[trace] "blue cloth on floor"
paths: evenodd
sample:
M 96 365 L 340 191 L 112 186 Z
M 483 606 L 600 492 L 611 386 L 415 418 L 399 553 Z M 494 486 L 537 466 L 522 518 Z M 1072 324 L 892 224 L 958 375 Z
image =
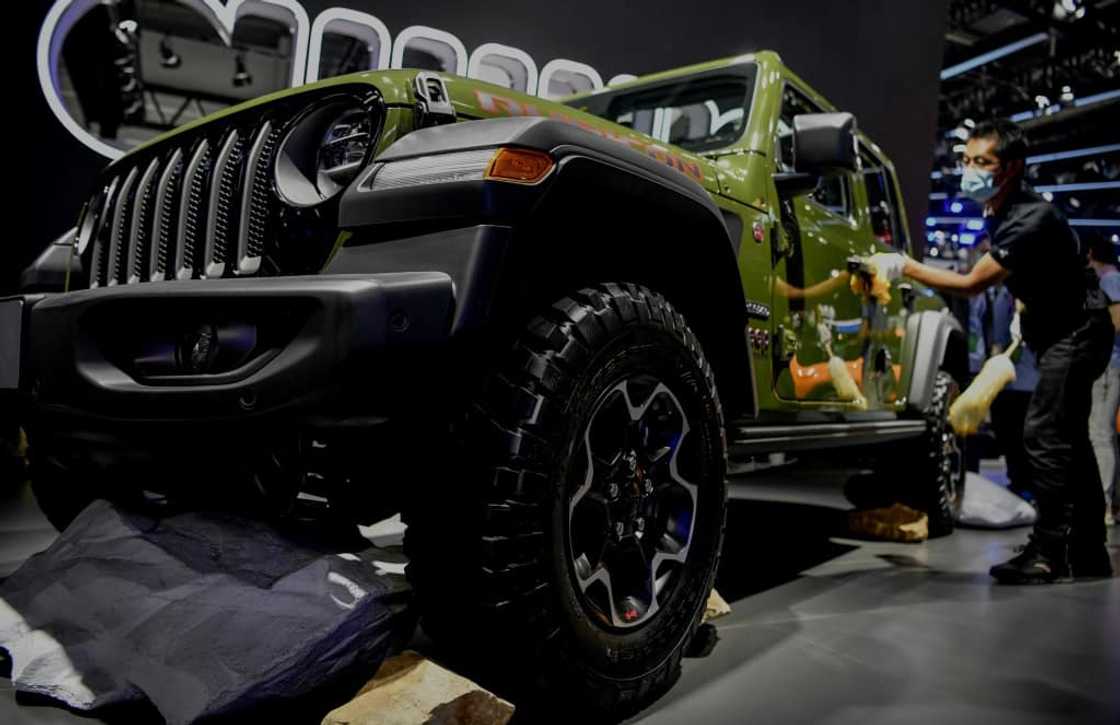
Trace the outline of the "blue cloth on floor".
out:
M 400 625 L 407 595 L 404 579 L 376 567 L 371 549 L 340 553 L 288 538 L 266 523 L 228 514 L 184 513 L 160 519 L 121 510 L 100 500 L 84 510 L 47 550 L 34 556 L 0 585 L 0 645 L 12 659 L 12 680 L 17 690 L 43 694 L 83 711 L 146 697 L 169 723 L 185 723 L 311 692 L 356 665 L 373 669 L 387 653 L 395 625 Z

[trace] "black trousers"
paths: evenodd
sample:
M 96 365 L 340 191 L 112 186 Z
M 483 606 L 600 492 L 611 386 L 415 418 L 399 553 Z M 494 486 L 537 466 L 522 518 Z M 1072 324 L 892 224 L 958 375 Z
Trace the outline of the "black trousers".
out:
M 1024 426 L 1024 451 L 1039 505 L 1039 517 L 1035 532 L 1047 538 L 1072 534 L 1074 543 L 1099 544 L 1105 541 L 1103 490 L 1088 431 L 1092 385 L 1109 363 L 1114 333 L 1108 313 L 1104 310 L 1090 313 L 1087 321 L 1073 332 L 1044 348 L 1038 355 L 1039 381 L 1030 401 Z
M 1029 466 L 1026 461 L 1023 439 L 1026 417 L 1032 395 L 1031 391 L 1007 389 L 1001 392 L 994 400 L 991 409 L 991 418 L 992 426 L 1000 452 L 1005 456 L 1007 475 L 1011 488 L 1017 492 L 1028 492 L 1034 495 Z

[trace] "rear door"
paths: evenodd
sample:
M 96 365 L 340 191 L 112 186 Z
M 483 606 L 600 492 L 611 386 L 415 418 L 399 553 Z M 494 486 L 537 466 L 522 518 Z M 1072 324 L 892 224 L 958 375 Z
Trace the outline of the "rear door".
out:
M 861 171 L 856 185 L 857 213 L 865 250 L 860 254 L 880 252 L 905 252 L 908 248 L 908 240 L 894 171 L 875 147 L 865 142 L 860 142 Z M 892 286 L 890 304 L 867 307 L 868 335 L 865 341 L 863 389 L 867 398 L 888 406 L 901 398 L 901 356 L 906 327 L 905 319 L 912 301 L 912 286 L 903 280 Z

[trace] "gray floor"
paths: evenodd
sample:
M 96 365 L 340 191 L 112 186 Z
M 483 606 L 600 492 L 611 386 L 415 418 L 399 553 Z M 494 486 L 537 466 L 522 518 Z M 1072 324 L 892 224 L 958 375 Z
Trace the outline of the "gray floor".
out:
M 1026 532 L 960 531 L 948 538 L 916 545 L 870 543 L 843 538 L 843 511 L 850 507 L 839 491 L 846 472 L 795 466 L 778 471 L 742 478 L 734 483 L 726 546 L 717 586 L 734 610 L 717 622 L 715 647 L 706 655 L 687 660 L 678 686 L 634 722 L 662 725 L 672 723 L 987 723 L 1120 722 L 1120 579 L 1021 589 L 993 586 L 986 573 L 989 565 L 1009 557 Z M 0 578 L 10 573 L 29 555 L 49 544 L 54 535 L 25 490 L 0 500 Z M 69 723 L 89 720 L 52 707 L 17 702 L 9 681 L 0 679 L 0 723 Z M 1113 530 L 1113 563 L 1120 566 L 1120 537 Z M 373 533 L 392 535 L 391 526 Z

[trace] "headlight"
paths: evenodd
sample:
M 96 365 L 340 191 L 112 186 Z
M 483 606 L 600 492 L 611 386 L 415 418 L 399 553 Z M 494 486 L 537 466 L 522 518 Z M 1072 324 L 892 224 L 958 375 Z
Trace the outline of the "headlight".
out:
M 370 112 L 351 100 L 331 102 L 305 113 L 293 126 L 280 144 L 274 172 L 277 192 L 285 202 L 293 206 L 306 207 L 320 203 L 336 195 L 354 179 L 368 160 L 374 137 L 373 119 Z
M 537 184 L 549 175 L 556 162 L 546 153 L 530 149 L 504 147 L 437 154 L 393 161 L 381 164 L 368 184 L 369 189 L 375 191 L 420 185 L 467 181 L 491 180 L 523 184 Z

